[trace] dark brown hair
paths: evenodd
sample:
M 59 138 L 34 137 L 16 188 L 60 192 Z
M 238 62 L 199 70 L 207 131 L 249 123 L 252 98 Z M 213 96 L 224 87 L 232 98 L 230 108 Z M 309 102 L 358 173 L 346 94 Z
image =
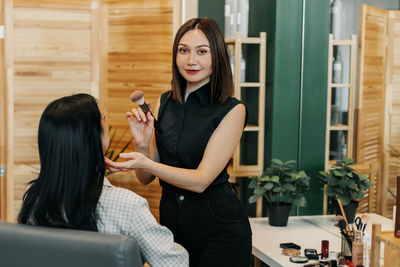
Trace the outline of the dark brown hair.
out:
M 182 25 L 176 34 L 174 41 L 172 55 L 173 53 L 172 68 L 172 79 L 171 83 L 172 91 L 172 96 L 174 100 L 180 103 L 183 103 L 182 92 L 186 87 L 186 81 L 179 72 L 176 62 L 176 58 L 178 49 L 178 44 L 185 33 L 191 30 L 197 29 L 202 31 L 207 38 L 210 44 L 212 63 L 212 73 L 210 77 L 211 88 L 210 97 L 211 95 L 210 103 L 220 102 L 224 102 L 234 93 L 232 73 L 230 65 L 229 58 L 225 42 L 222 34 L 216 22 L 209 18 L 193 18 Z
M 40 171 L 37 179 L 30 182 L 30 186 L 24 195 L 22 207 L 18 217 L 18 223 L 52 227 L 97 231 L 98 214 L 96 210 L 102 190 L 105 171 L 105 166 L 101 140 L 103 129 L 101 125 L 101 114 L 97 102 L 93 96 L 86 94 L 78 94 L 54 100 L 46 107 L 40 119 L 38 133 L 38 145 L 40 161 Z

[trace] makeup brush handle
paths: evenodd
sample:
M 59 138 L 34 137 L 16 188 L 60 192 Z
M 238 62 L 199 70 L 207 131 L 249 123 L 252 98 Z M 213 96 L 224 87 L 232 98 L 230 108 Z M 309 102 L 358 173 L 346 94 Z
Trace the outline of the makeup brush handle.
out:
M 346 215 L 344 211 L 342 203 L 340 199 L 337 199 L 337 201 L 339 205 L 341 212 L 346 223 L 346 228 L 349 234 L 351 232 L 350 229 L 347 219 Z
M 366 228 L 366 224 L 367 226 L 366 222 L 365 224 L 363 224 L 362 228 L 362 232 L 364 232 Z
M 151 113 L 150 109 L 146 103 L 145 103 L 141 105 L 139 105 L 143 111 L 145 113 L 150 112 Z
M 156 131 L 158 134 L 162 134 L 163 132 L 163 131 L 157 120 L 156 120 L 149 107 L 145 102 L 144 104 L 140 105 L 139 105 L 141 109 L 142 109 L 145 114 L 149 112 L 150 112 L 150 113 L 154 119 L 154 127 Z
M 352 252 L 352 242 L 353 244 L 351 237 L 349 236 L 345 236 L 345 239 L 348 245 L 350 252 Z

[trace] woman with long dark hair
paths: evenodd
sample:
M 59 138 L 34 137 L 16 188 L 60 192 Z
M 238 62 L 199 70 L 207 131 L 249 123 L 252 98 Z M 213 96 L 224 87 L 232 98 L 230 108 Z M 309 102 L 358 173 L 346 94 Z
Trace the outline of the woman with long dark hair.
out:
M 126 115 L 135 144 L 135 152 L 120 154 L 128 161 L 122 162 L 105 161 L 111 171 L 125 171 L 134 169 L 139 180 L 144 184 L 150 183 L 157 176 L 163 189 L 160 204 L 160 222 L 174 233 L 175 241 L 183 245 L 189 252 L 190 266 L 194 267 L 201 266 L 234 266 L 243 267 L 248 266 L 251 253 L 251 230 L 245 210 L 230 185 L 227 170 L 229 160 L 241 137 L 246 121 L 246 109 L 243 103 L 233 97 L 233 80 L 226 45 L 216 22 L 207 18 L 196 18 L 188 21 L 178 30 L 173 45 L 172 90 L 162 94 L 154 112 L 164 133 L 156 132 L 153 136 L 154 120 L 150 113 L 145 114 L 142 109 L 134 109 Z
M 38 178 L 32 181 L 23 199 L 23 204 L 18 219 L 18 223 L 103 232 L 107 233 L 132 235 L 138 242 L 143 260 L 153 266 L 188 266 L 188 258 L 187 253 L 180 245 L 173 242 L 173 235 L 167 228 L 159 225 L 151 214 L 146 200 L 134 193 L 128 190 L 112 186 L 105 176 L 105 166 L 103 153 L 109 145 L 109 134 L 107 125 L 95 99 L 87 94 L 78 94 L 58 99 L 50 103 L 43 112 L 39 123 L 38 142 L 40 161 L 40 172 Z

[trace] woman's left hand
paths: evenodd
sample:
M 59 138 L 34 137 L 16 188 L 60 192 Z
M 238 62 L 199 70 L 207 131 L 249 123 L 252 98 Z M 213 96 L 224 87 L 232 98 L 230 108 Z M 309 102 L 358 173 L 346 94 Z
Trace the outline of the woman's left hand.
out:
M 108 169 L 113 172 L 128 171 L 144 168 L 146 164 L 146 162 L 151 160 L 142 154 L 137 152 L 131 152 L 129 153 L 120 153 L 120 158 L 125 159 L 127 159 L 127 161 L 119 162 L 115 162 L 105 157 L 106 158 L 104 158 L 107 169 Z

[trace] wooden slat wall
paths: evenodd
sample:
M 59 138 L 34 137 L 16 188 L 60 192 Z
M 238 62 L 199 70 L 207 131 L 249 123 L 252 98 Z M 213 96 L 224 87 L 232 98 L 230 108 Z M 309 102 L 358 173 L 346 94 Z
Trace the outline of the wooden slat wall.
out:
M 171 72 L 172 23 L 172 1 L 115 1 L 111 1 L 108 10 L 109 25 L 108 44 L 108 87 L 107 91 L 108 103 L 108 111 L 111 122 L 116 126 L 121 127 L 126 127 L 126 119 L 121 115 L 135 106 L 129 99 L 130 94 L 135 90 L 140 90 L 144 91 L 146 100 L 151 102 L 154 107 L 160 94 L 170 88 Z M 156 3 L 160 3 L 159 8 L 152 7 Z M 160 4 L 170 3 L 168 7 Z M 123 7 L 122 3 L 126 3 L 126 7 Z
M 386 74 L 387 72 L 387 115 L 388 125 L 387 130 L 389 136 L 384 148 L 392 147 L 398 151 L 400 151 L 400 11 L 389 11 L 388 30 L 388 36 L 387 69 Z M 394 192 L 396 192 L 396 177 L 400 175 L 400 157 L 396 157 L 388 155 L 388 160 L 385 161 L 385 176 L 384 180 L 387 180 L 387 186 Z M 395 199 L 391 197 L 385 192 L 386 195 L 385 216 L 392 216 L 392 206 L 396 204 Z
M 74 9 L 89 9 L 91 6 L 91 0 L 70 0 L 66 1 L 62 0 L 39 0 L 41 1 L 35 0 L 13 0 L 14 4 L 14 6 L 23 7 L 49 8 L 53 8 Z
M 385 108 L 385 88 L 386 46 L 387 20 L 387 11 L 382 9 L 364 5 L 362 5 L 360 9 L 359 40 L 359 61 L 358 87 L 357 120 L 356 157 L 356 162 L 361 163 L 371 163 L 376 165 L 377 169 L 377 182 L 375 186 L 377 194 L 376 199 L 381 200 L 382 184 L 383 138 Z M 381 213 L 381 207 L 378 203 L 378 212 Z
M 143 90 L 147 99 L 154 107 L 160 94 L 170 88 L 171 70 L 171 52 L 174 30 L 180 23 L 180 1 L 176 0 L 160 1 L 156 0 L 114 1 L 86 0 L 75 0 L 71 1 L 51 0 L 40 1 L 34 0 L 7 0 L 14 9 L 10 18 L 13 33 L 9 51 L 13 51 L 8 83 L 12 106 L 8 110 L 8 126 L 12 125 L 8 142 L 11 143 L 8 155 L 12 155 L 10 162 L 10 175 L 8 181 L 11 198 L 7 207 L 12 211 L 7 220 L 14 220 L 20 208 L 22 196 L 26 189 L 26 183 L 35 177 L 38 165 L 37 140 L 37 129 L 39 118 L 45 106 L 56 98 L 78 92 L 87 92 L 99 97 L 103 108 L 108 115 L 108 123 L 120 133 L 128 128 L 123 114 L 135 105 L 129 101 L 129 96 L 133 90 Z M 158 218 L 158 208 L 161 189 L 157 181 L 147 186 L 140 185 L 131 173 L 114 175 L 110 177 L 115 184 L 129 188 L 148 199 L 153 214 Z M 128 135 L 123 141 L 128 141 Z
M 46 105 L 51 101 L 62 96 L 83 92 L 99 95 L 93 89 L 98 87 L 93 85 L 93 63 L 93 46 L 91 38 L 92 17 L 90 1 L 15 1 L 14 6 L 14 127 L 14 159 L 15 169 L 13 173 L 14 193 L 14 216 L 18 214 L 21 204 L 22 196 L 26 189 L 26 183 L 34 178 L 37 171 L 30 166 L 37 166 L 39 162 L 37 148 L 37 128 L 40 116 Z
M 129 100 L 130 94 L 135 90 L 142 90 L 145 95 L 145 99 L 155 106 L 161 93 L 170 89 L 171 71 L 171 52 L 173 39 L 174 5 L 176 9 L 176 1 L 141 0 L 131 1 L 107 1 L 108 13 L 108 54 L 107 61 L 108 65 L 106 103 L 109 124 L 121 133 L 128 127 L 124 114 L 136 105 Z M 157 181 L 145 186 L 140 184 L 135 178 L 133 173 L 112 175 L 109 177 L 112 183 L 116 185 L 126 187 L 145 197 L 149 202 L 152 213 L 158 220 L 158 209 L 161 189 Z M 126 135 L 119 147 L 129 139 L 129 135 Z M 127 150 L 131 151 L 132 147 Z
M 377 194 L 376 187 L 371 187 L 365 194 L 363 199 L 359 201 L 359 205 L 357 209 L 357 213 L 376 213 L 377 211 L 377 202 L 376 196 Z M 365 164 L 359 164 L 352 166 L 353 169 L 359 173 L 367 176 L 369 180 L 372 184 L 376 184 L 377 182 L 376 169 L 375 164 L 363 163 Z
M 0 39 L 0 100 L 0 164 L 5 166 L 6 162 L 6 151 L 5 153 L 6 147 L 6 86 L 5 82 L 6 78 L 5 62 L 4 39 Z M 0 177 L 0 220 L 5 220 L 6 216 L 6 194 L 7 196 L 6 190 L 5 177 Z M 4 0 L 0 0 L 0 25 L 4 25 Z

